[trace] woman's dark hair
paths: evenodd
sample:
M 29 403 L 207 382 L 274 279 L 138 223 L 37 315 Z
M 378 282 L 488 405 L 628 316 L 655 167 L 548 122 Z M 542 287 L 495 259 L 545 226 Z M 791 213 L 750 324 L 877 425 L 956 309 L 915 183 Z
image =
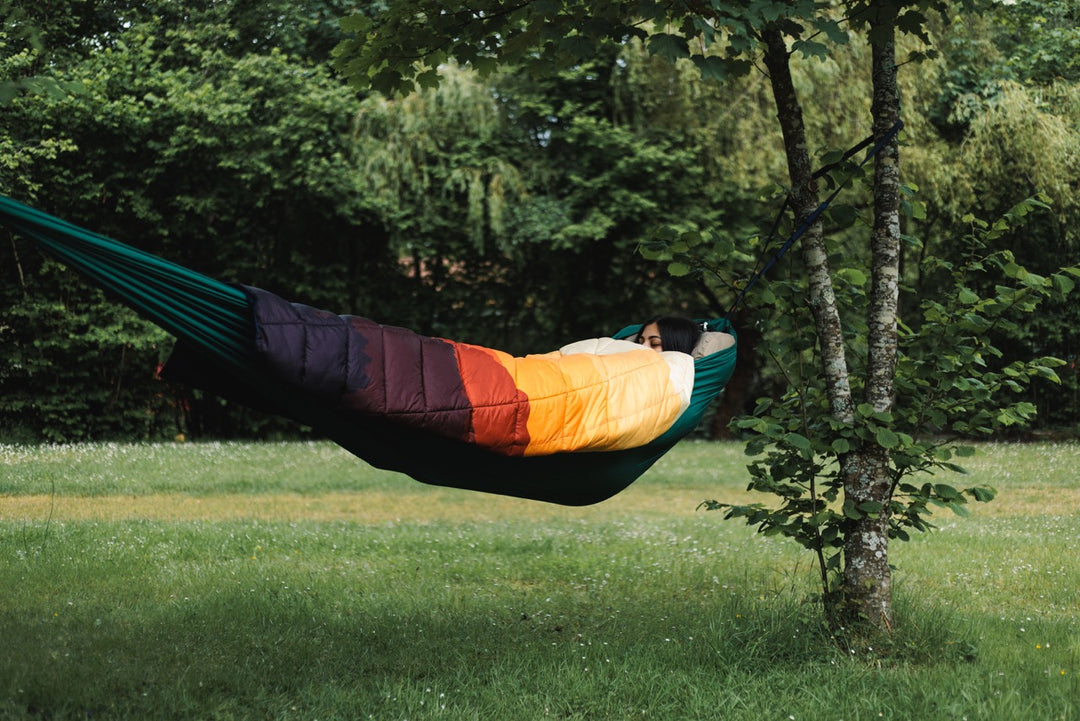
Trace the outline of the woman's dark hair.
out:
M 662 350 L 667 351 L 677 351 L 690 354 L 696 345 L 702 334 L 701 328 L 692 320 L 684 317 L 674 316 L 662 316 L 658 315 L 650 318 L 642 324 L 642 330 L 651 323 L 656 323 L 661 336 Z M 640 331 L 635 341 L 640 342 L 642 336 Z

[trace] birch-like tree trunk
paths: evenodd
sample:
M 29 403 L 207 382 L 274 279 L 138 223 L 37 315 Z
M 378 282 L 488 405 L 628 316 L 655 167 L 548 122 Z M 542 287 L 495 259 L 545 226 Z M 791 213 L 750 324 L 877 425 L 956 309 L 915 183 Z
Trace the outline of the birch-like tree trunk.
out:
M 853 473 L 845 477 L 844 494 L 856 508 L 881 508 L 880 514 L 871 512 L 852 522 L 845 536 L 844 557 L 844 615 L 887 629 L 891 619 L 891 575 L 888 556 L 889 505 L 893 490 L 887 449 L 878 444 L 868 442 L 860 449 Z M 877 154 L 874 175 L 874 218 L 871 242 L 871 292 L 868 311 L 868 349 L 865 400 L 877 412 L 890 412 L 893 406 L 895 372 L 897 359 L 897 328 L 900 244 L 898 145 L 894 136 Z M 895 56 L 894 12 L 882 10 L 871 26 L 873 97 L 872 111 L 874 136 L 883 138 L 899 120 L 899 102 Z
M 801 253 L 808 277 L 808 296 L 806 300 L 812 314 L 818 339 L 831 414 L 844 424 L 854 423 L 855 406 L 851 390 L 841 322 L 832 281 L 830 264 L 819 219 L 801 238 Z M 801 226 L 819 206 L 820 202 L 809 155 L 801 106 L 791 77 L 788 48 L 781 32 L 774 28 L 768 28 L 761 34 L 766 48 L 765 59 L 783 136 L 791 186 L 791 202 L 796 224 Z M 842 617 L 843 594 L 826 593 L 824 600 L 826 616 L 834 620 Z M 841 473 L 845 481 L 855 474 L 858 464 L 857 452 L 853 451 L 839 458 Z
M 816 223 L 806 231 L 801 240 L 801 253 L 808 275 L 808 296 L 806 300 L 813 315 L 823 358 L 823 365 L 833 416 L 844 422 L 852 422 L 854 415 L 854 405 L 850 388 L 848 368 L 843 343 L 842 329 L 831 276 L 831 271 L 820 222 Z M 816 209 L 820 203 L 807 144 L 802 111 L 792 79 L 787 45 L 781 32 L 775 26 L 762 31 L 766 48 L 765 61 L 783 136 L 791 186 L 791 202 L 797 225 L 805 221 Z
M 887 629 L 891 620 L 891 576 L 888 559 L 888 505 L 892 492 L 887 450 L 871 442 L 840 457 L 839 462 L 846 498 L 856 507 L 881 508 L 881 514 L 869 513 L 852 522 L 845 535 L 843 593 L 826 599 L 828 616 L 842 622 L 856 620 Z M 877 154 L 874 181 L 875 215 L 871 241 L 872 259 L 872 283 L 869 307 L 866 400 L 877 412 L 892 409 L 897 349 L 897 313 L 899 270 L 899 183 L 897 143 L 893 140 Z M 803 235 L 801 251 L 808 275 L 808 304 L 814 317 L 831 411 L 836 419 L 848 424 L 855 421 L 855 402 L 852 394 L 840 320 L 821 225 L 817 223 Z M 766 49 L 765 60 L 783 134 L 792 189 L 791 200 L 797 223 L 805 221 L 821 202 L 813 180 L 801 108 L 791 79 L 788 49 L 781 33 L 770 28 L 763 33 Z M 876 138 L 888 133 L 899 117 L 892 16 L 882 19 L 873 32 L 873 128 Z

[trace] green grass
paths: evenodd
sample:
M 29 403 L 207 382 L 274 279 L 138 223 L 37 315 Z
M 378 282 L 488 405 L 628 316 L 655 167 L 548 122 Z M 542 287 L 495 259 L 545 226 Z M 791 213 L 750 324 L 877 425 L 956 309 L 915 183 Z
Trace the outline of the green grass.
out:
M 0 450 L 0 718 L 507 719 L 1080 719 L 1080 445 L 988 446 L 970 462 L 971 482 L 996 486 L 1000 497 L 968 518 L 938 516 L 939 531 L 894 546 L 896 630 L 884 649 L 853 646 L 820 625 L 810 556 L 694 506 L 704 498 L 741 498 L 746 479 L 738 446 L 684 443 L 624 494 L 594 507 L 575 509 L 431 487 L 373 470 L 327 444 L 94 445 Z

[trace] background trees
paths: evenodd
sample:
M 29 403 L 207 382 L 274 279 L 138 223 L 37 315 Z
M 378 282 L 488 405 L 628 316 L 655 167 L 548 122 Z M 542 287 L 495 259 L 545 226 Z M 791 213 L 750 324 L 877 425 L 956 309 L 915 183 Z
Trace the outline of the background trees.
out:
M 637 39 L 593 54 L 589 63 L 540 77 L 512 70 L 485 78 L 458 70 L 455 83 L 403 101 L 351 95 L 324 68 L 331 48 L 341 40 L 341 3 L 114 3 L 72 6 L 37 18 L 33 5 L 8 5 L 3 57 L 2 181 L 5 192 L 213 273 L 264 285 L 334 308 L 377 314 L 391 322 L 525 351 L 628 322 L 644 309 L 681 307 L 698 314 L 722 313 L 733 297 L 727 287 L 745 277 L 765 251 L 760 233 L 775 212 L 785 176 L 777 129 L 770 121 L 771 92 L 759 71 L 709 84 L 691 62 L 669 63 Z M 904 245 L 904 270 L 916 293 L 929 289 L 917 263 L 924 254 L 950 254 L 967 212 L 990 219 L 1036 191 L 1048 195 L 1053 208 L 997 242 L 1020 253 L 1033 271 L 1045 273 L 1075 253 L 1076 87 L 1070 8 L 1063 3 L 1023 2 L 933 27 L 941 58 L 902 71 L 907 175 L 919 189 L 907 202 L 922 245 Z M 106 433 L 172 433 L 176 420 L 152 373 L 168 340 L 141 343 L 154 332 L 123 315 L 110 322 L 94 292 L 59 274 L 31 246 L 3 242 L 5 327 L 4 354 L 12 424 L 65 438 Z M 792 56 L 795 87 L 812 98 L 804 115 L 811 152 L 820 162 L 869 133 L 866 106 L 865 50 L 849 43 L 822 59 Z M 656 223 L 710 235 L 718 272 L 671 280 L 661 266 L 633 254 Z M 106 387 L 132 389 L 135 422 L 109 430 L 71 410 L 71 428 L 30 410 Z M 1013 337 L 999 339 L 1008 357 L 1021 357 L 1032 348 L 1072 360 L 1073 306 L 1047 306 Z M 857 185 L 848 188 L 827 219 L 828 242 L 852 255 L 855 213 L 868 198 Z M 48 349 L 45 339 L 80 334 L 41 332 L 85 311 L 85 328 L 132 326 L 132 333 L 87 337 L 85 347 Z M 1044 423 L 1073 424 L 1076 374 L 1064 371 L 1067 394 L 1032 390 Z M 66 357 L 91 358 L 105 341 L 104 367 L 130 369 L 114 380 L 103 370 L 76 382 Z M 748 341 L 763 310 L 748 305 L 740 324 Z M 46 393 L 30 379 L 51 375 L 59 380 Z M 1024 37 L 1038 37 L 1039 53 L 1025 52 Z M 149 355 L 134 362 L 134 346 L 142 344 Z M 108 419 L 99 403 L 89 419 Z M 147 415 L 147 397 L 163 402 Z
M 715 57 L 669 63 L 638 39 L 593 51 L 588 62 L 545 75 L 456 71 L 456 81 L 400 102 L 348 93 L 324 67 L 331 49 L 345 36 L 338 24 L 342 2 L 295 3 L 73 3 L 47 15 L 32 4 L 6 4 L 0 79 L 0 181 L 4 192 L 215 274 L 263 285 L 336 309 L 370 313 L 391 322 L 526 352 L 621 325 L 655 308 L 716 315 L 731 303 L 730 285 L 746 278 L 766 250 L 761 233 L 779 206 L 785 172 L 767 79 L 758 71 L 711 84 L 701 78 L 722 72 Z M 991 219 L 1034 192 L 1046 193 L 1052 208 L 994 242 L 1018 253 L 1033 272 L 1046 273 L 1075 255 L 1077 131 L 1074 9 L 1062 2 L 1025 2 L 931 24 L 940 58 L 902 71 L 907 176 L 919 192 L 903 201 L 913 216 L 903 222 L 921 244 L 904 244 L 903 269 L 916 295 L 936 287 L 919 269 L 920 257 L 955 253 L 967 213 Z M 1 242 L 4 312 L 1 336 L 6 431 L 63 438 L 167 434 L 189 422 L 152 374 L 169 342 L 58 269 L 21 240 Z M 864 47 L 847 43 L 822 59 L 792 55 L 794 86 L 808 98 L 803 121 L 816 166 L 869 133 L 867 84 Z M 1074 307 L 1066 304 L 1044 306 L 1012 335 L 996 339 L 1010 360 L 1035 351 L 1074 360 Z M 673 278 L 632 251 L 654 240 L 650 226 L 708 235 L 715 271 Z M 836 251 L 857 258 L 857 212 L 869 199 L 856 183 L 827 215 L 826 238 Z M 1074 365 L 1062 370 L 1066 393 L 1031 390 L 1043 423 L 1075 424 L 1077 377 Z M 184 401 L 216 433 L 255 423 L 200 397 Z M 766 395 L 780 376 L 749 359 L 740 366 L 740 389 L 758 378 Z M 750 342 L 769 308 L 750 299 L 739 322 Z M 593 29 L 617 27 L 614 19 L 596 15 Z M 541 63 L 566 50 L 556 38 Z
M 922 253 L 938 254 L 956 260 L 964 246 L 947 242 L 962 230 L 966 213 L 994 219 L 1028 196 L 1044 193 L 1051 207 L 994 240 L 992 249 L 1013 251 L 1033 273 L 1048 274 L 1080 257 L 1080 238 L 1076 232 L 1080 215 L 1075 179 L 1080 169 L 1076 143 L 1080 138 L 1080 107 L 1077 103 L 1076 9 L 1067 3 L 1026 0 L 1013 4 L 992 3 L 982 16 L 968 15 L 941 29 L 941 59 L 920 69 L 918 96 L 922 112 L 913 118 L 910 160 L 925 211 Z M 1060 372 L 1061 388 L 1037 384 L 1027 398 L 1038 405 L 1040 423 L 1050 426 L 1074 425 L 1078 396 L 1077 347 L 1070 329 L 1077 323 L 1075 302 L 1050 300 L 1010 334 L 994 336 L 1007 359 L 1012 360 L 1043 352 L 1070 361 Z M 922 278 L 912 277 L 917 291 L 926 287 Z
M 328 42 L 289 15 L 256 12 L 244 4 L 95 4 L 93 12 L 77 2 L 71 12 L 29 17 L 41 29 L 36 61 L 71 90 L 66 93 L 24 93 L 3 110 L 6 147 L 39 149 L 32 162 L 9 163 L 2 179 L 5 192 L 76 222 L 212 274 L 278 288 L 289 287 L 316 302 L 346 298 L 353 303 L 384 297 L 397 265 L 381 227 L 370 219 L 359 201 L 351 135 L 356 101 L 318 60 Z M 236 424 L 215 419 L 222 408 L 212 399 L 177 399 L 154 375 L 168 343 L 125 312 L 102 304 L 100 295 L 69 277 L 27 244 L 10 240 L 4 244 L 5 292 L 4 373 L 5 423 L 25 434 L 65 439 L 122 435 L 142 437 L 185 430 L 227 432 Z M 351 270 L 367 267 L 366 283 L 351 283 L 348 275 L 325 272 L 330 263 Z M 310 35 L 318 40 L 307 57 L 288 55 L 277 47 L 302 45 Z M 186 421 L 171 409 L 189 409 Z
M 472 73 L 404 102 L 355 95 L 332 76 L 324 61 L 338 35 L 336 3 L 115 3 L 35 16 L 33 7 L 18 16 L 38 29 L 32 42 L 9 38 L 5 58 L 10 78 L 27 78 L 48 67 L 47 91 L 19 85 L 3 109 L 0 143 L 7 150 L 0 178 L 3 192 L 70 220 L 214 275 L 262 286 L 313 304 L 521 352 L 552 347 L 572 337 L 611 332 L 657 309 L 701 309 L 697 283 L 657 283 L 663 271 L 633 252 L 647 228 L 667 217 L 709 223 L 727 190 L 703 160 L 710 137 L 668 115 L 634 104 L 652 73 L 671 73 L 620 60 L 616 49 L 587 66 L 540 82 L 509 75 L 482 82 Z M 4 272 L 0 370 L 7 438 L 171 437 L 174 433 L 263 434 L 282 431 L 280 423 L 161 383 L 155 373 L 171 342 L 16 238 L 6 237 L 0 251 Z

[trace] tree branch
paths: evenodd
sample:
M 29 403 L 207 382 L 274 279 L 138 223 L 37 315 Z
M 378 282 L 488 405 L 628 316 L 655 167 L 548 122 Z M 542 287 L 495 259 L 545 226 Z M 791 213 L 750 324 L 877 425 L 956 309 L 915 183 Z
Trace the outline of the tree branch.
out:
M 801 253 L 808 273 L 809 293 L 807 301 L 813 315 L 818 336 L 831 411 L 834 417 L 847 424 L 854 420 L 854 410 L 841 326 L 821 224 L 819 219 L 805 233 L 801 241 Z M 761 33 L 766 46 L 765 58 L 783 137 L 791 186 L 790 195 L 797 226 L 806 220 L 818 207 L 820 200 L 809 155 L 802 112 L 791 75 L 788 50 L 781 31 L 773 25 Z

